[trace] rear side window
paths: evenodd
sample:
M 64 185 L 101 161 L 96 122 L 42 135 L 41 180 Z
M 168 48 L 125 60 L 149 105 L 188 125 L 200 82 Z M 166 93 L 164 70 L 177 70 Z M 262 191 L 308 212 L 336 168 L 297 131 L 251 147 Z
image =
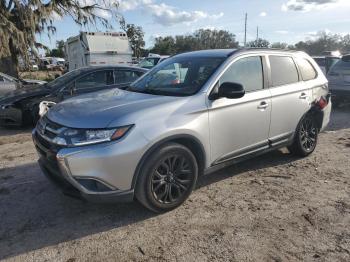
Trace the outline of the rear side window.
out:
M 114 83 L 113 72 L 112 70 L 108 70 L 106 71 L 98 71 L 94 72 L 82 77 L 76 81 L 75 89 L 79 90 L 93 88 L 103 87 L 104 86 L 111 85 Z
M 295 64 L 292 58 L 287 56 L 269 56 L 270 63 L 271 67 L 271 71 L 272 85 L 274 87 L 279 86 L 286 85 L 298 82 L 299 80 L 297 69 Z
M 310 62 L 306 59 L 302 58 L 299 58 L 296 60 L 303 80 L 306 81 L 314 79 L 317 77 L 317 73 L 316 71 Z
M 220 84 L 226 82 L 230 82 L 242 84 L 246 92 L 250 92 L 259 90 L 263 89 L 263 70 L 261 57 L 258 56 L 254 57 L 249 57 L 243 58 L 233 63 L 225 72 L 220 79 Z

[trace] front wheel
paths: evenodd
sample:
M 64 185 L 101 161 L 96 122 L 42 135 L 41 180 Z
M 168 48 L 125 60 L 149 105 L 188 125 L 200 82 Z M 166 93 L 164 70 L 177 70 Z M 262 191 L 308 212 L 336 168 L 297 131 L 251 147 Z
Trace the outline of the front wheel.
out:
M 198 175 L 198 167 L 196 159 L 192 152 L 184 146 L 174 143 L 168 143 L 157 150 L 147 159 L 143 167 L 135 189 L 135 195 L 139 202 L 147 208 L 157 213 L 171 210 L 179 206 L 188 198 L 195 186 Z
M 289 147 L 288 148 L 291 153 L 304 157 L 307 156 L 312 153 L 315 149 L 317 144 L 318 138 L 318 129 L 317 124 L 314 118 L 310 115 L 307 115 L 303 117 L 303 118 L 300 122 L 296 131 L 293 144 Z

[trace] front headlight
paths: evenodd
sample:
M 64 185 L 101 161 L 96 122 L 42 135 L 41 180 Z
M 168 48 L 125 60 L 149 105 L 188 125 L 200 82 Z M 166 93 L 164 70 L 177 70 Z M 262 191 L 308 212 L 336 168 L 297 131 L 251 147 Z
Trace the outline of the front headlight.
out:
M 54 139 L 53 138 L 53 142 L 59 145 L 74 146 L 81 146 L 88 145 L 117 140 L 121 138 L 131 129 L 133 125 L 132 125 L 122 127 L 109 129 L 92 129 L 88 130 L 84 129 L 67 129 L 61 134 Z

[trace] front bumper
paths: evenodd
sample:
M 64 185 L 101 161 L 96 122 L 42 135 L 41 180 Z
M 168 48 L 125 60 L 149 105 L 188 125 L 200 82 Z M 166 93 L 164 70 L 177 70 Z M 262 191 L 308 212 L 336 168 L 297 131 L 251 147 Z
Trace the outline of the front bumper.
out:
M 73 176 L 70 170 L 68 162 L 66 157 L 60 153 L 61 148 L 56 148 L 43 139 L 34 129 L 32 134 L 34 143 L 39 156 L 39 160 L 38 162 L 41 169 L 48 179 L 61 189 L 64 194 L 77 198 L 86 200 L 90 202 L 131 202 L 134 198 L 134 193 L 133 189 L 125 190 L 121 190 L 109 185 L 97 177 L 81 177 Z M 101 191 L 94 191 L 90 188 L 85 187 L 81 181 L 87 182 L 85 181 L 90 180 L 102 186 L 103 190 Z
M 23 121 L 22 120 L 23 114 L 22 116 L 22 111 L 18 108 L 16 108 L 12 106 L 8 106 L 5 108 L 0 108 L 0 125 L 3 126 L 21 126 Z

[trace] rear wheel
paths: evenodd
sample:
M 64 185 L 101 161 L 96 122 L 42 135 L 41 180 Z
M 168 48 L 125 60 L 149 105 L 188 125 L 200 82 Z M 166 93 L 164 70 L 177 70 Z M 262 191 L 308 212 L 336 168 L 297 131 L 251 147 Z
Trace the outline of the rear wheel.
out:
M 293 144 L 289 147 L 288 148 L 291 153 L 304 157 L 307 156 L 312 153 L 315 149 L 317 144 L 318 136 L 318 129 L 317 124 L 314 118 L 310 115 L 307 115 L 303 117 L 303 118 L 300 122 L 296 131 L 296 132 Z
M 168 143 L 157 150 L 147 159 L 143 167 L 135 189 L 135 195 L 139 202 L 149 209 L 155 212 L 165 212 L 174 209 L 183 203 L 191 193 L 196 183 L 198 175 L 198 167 L 196 159 L 192 152 L 187 148 L 179 144 L 173 143 Z

